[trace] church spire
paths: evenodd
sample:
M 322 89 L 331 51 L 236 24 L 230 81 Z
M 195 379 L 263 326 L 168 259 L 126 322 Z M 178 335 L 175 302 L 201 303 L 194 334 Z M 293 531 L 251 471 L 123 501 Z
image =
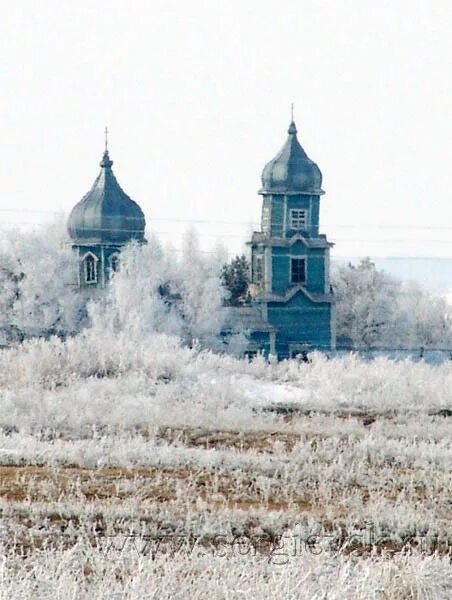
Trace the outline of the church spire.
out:
M 260 194 L 274 194 L 281 195 L 290 194 L 321 195 L 325 192 L 321 189 L 322 177 L 320 169 L 308 156 L 300 144 L 297 137 L 297 128 L 295 124 L 292 103 L 291 108 L 291 122 L 288 129 L 288 137 L 284 145 L 275 158 L 266 164 L 261 176 L 262 186 Z
M 93 246 L 106 245 L 110 247 L 123 245 L 133 239 L 140 241 L 144 240 L 145 219 L 141 209 L 121 188 L 111 168 L 114 162 L 109 157 L 108 140 L 108 129 L 105 130 L 104 151 L 100 164 L 101 170 L 89 191 L 73 209 L 68 221 L 68 227 L 71 238 L 76 245 L 86 245 L 90 244 Z
M 108 127 L 105 127 L 104 133 L 105 135 L 105 146 L 103 156 L 100 165 L 103 168 L 111 168 L 114 162 L 110 159 L 108 149 Z
M 294 103 L 292 103 L 291 106 L 291 122 L 288 130 L 288 134 L 291 135 L 296 135 L 297 133 L 297 129 L 294 120 Z

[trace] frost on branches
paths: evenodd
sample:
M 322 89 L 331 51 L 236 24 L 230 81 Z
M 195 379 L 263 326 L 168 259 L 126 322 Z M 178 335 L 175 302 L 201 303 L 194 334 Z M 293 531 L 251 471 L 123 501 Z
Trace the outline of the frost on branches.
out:
M 201 252 L 195 233 L 187 233 L 182 252 L 164 247 L 151 235 L 147 244 L 140 245 L 133 243 L 121 250 L 120 270 L 113 275 L 105 290 L 100 290 L 97 298 L 88 304 L 76 285 L 77 263 L 62 221 L 35 233 L 10 233 L 5 235 L 0 245 L 0 345 L 35 337 L 59 336 L 63 338 L 78 333 L 87 327 L 96 328 L 100 334 L 124 332 L 136 339 L 158 333 L 177 337 L 183 344 L 239 354 L 244 348 L 245 339 L 243 334 L 231 337 L 227 346 L 220 335 L 228 316 L 228 304 L 237 303 L 224 286 L 225 250 L 209 253 Z M 452 313 L 445 300 L 430 295 L 414 284 L 405 284 L 378 270 L 368 258 L 357 265 L 339 266 L 333 275 L 336 298 L 337 330 L 339 337 L 347 338 L 354 348 L 384 347 L 397 348 L 450 348 L 452 344 Z
M 106 293 L 88 306 L 92 327 L 98 327 L 100 332 L 107 330 L 118 332 L 127 331 L 137 339 L 157 332 L 177 337 L 190 346 L 199 342 L 201 346 L 216 349 L 222 348 L 220 333 L 228 311 L 223 302 L 227 293 L 220 282 L 221 261 L 214 255 L 205 255 L 200 251 L 196 237 L 190 232 L 186 237 L 184 249 L 180 258 L 172 248 L 164 250 L 153 236 L 145 245 L 130 244 L 121 252 L 120 267 L 107 286 Z
M 0 247 L 0 343 L 23 339 L 29 337 L 55 335 L 62 336 L 77 333 L 82 325 L 84 314 L 82 301 L 74 285 L 76 280 L 77 266 L 75 256 L 69 245 L 62 224 L 45 227 L 38 233 L 29 233 L 7 232 L 3 237 Z
M 443 298 L 432 296 L 414 283 L 404 283 L 377 269 L 367 257 L 356 266 L 350 264 L 338 267 L 333 274 L 333 282 L 336 298 L 337 337 L 349 339 L 354 348 L 384 347 L 391 348 L 450 348 L 452 343 L 452 309 Z
M 64 223 L 57 223 L 36 233 L 11 232 L 3 238 L 0 248 L 0 345 L 35 337 L 48 337 L 54 334 L 62 338 L 78 333 L 86 327 L 97 328 L 99 333 L 123 331 L 136 338 L 158 333 L 176 336 L 184 343 L 223 351 L 229 349 L 221 341 L 220 333 L 227 315 L 228 308 L 224 306 L 228 293 L 221 283 L 221 272 L 225 254 L 220 248 L 217 253 L 207 254 L 200 251 L 196 235 L 187 233 L 183 250 L 180 254 L 170 248 L 163 248 L 155 237 L 151 236 L 147 244 L 130 243 L 121 251 L 120 268 L 104 290 L 100 290 L 96 299 L 88 302 L 77 286 L 77 269 L 76 256 L 64 231 Z

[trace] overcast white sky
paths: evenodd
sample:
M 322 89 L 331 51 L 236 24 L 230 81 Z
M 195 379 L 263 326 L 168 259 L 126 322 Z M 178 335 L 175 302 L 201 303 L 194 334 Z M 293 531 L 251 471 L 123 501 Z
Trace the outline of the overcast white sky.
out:
M 232 251 L 239 250 L 250 229 L 247 224 L 259 221 L 261 197 L 257 195 L 262 168 L 283 145 L 290 116 L 290 102 L 294 102 L 300 142 L 323 171 L 325 195 L 321 207 L 322 230 L 336 243 L 336 256 L 373 255 L 452 256 L 451 152 L 452 4 L 449 0 L 394 0 L 390 2 L 365 0 L 193 1 L 150 0 L 0 1 L 0 222 L 36 222 L 48 217 L 28 211 L 68 211 L 88 190 L 96 176 L 103 147 L 103 128 L 108 123 L 114 170 L 123 188 L 144 210 L 149 228 L 168 239 L 187 227 L 182 221 L 205 220 L 196 225 L 206 249 L 221 235 Z

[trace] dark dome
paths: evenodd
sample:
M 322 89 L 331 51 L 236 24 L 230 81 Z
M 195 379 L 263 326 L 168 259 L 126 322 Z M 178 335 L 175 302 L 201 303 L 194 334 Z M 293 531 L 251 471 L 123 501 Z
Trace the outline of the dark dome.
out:
M 113 164 L 109 157 L 108 151 L 105 150 L 101 163 L 101 171 L 91 189 L 73 209 L 68 220 L 68 231 L 74 243 L 91 244 L 124 244 L 133 239 L 144 241 L 145 218 L 141 208 L 122 189 L 116 179 L 111 168 Z
M 322 182 L 322 175 L 319 168 L 307 155 L 297 139 L 297 130 L 293 120 L 288 130 L 288 139 L 281 150 L 274 159 L 267 163 L 262 173 L 262 188 L 259 193 L 293 194 L 298 193 L 319 195 L 324 193 L 321 188 Z

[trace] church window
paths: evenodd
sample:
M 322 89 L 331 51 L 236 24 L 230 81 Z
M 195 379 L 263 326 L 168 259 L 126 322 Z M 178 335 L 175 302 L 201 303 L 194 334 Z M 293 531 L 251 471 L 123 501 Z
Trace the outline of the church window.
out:
M 290 214 L 290 225 L 292 229 L 304 229 L 307 225 L 307 209 L 291 209 Z
M 291 258 L 291 282 L 297 284 L 306 283 L 306 258 Z
M 262 256 L 258 256 L 256 257 L 255 266 L 255 283 L 259 283 L 263 281 L 263 258 Z
M 264 206 L 262 210 L 262 231 L 265 233 L 269 233 L 270 229 L 270 207 L 268 206 Z
M 97 282 L 97 267 L 96 260 L 92 254 L 88 254 L 84 260 L 84 267 L 85 283 L 93 283 Z
M 117 272 L 119 268 L 119 257 L 116 253 L 112 255 L 111 256 L 109 260 L 110 264 L 110 268 L 112 272 Z

